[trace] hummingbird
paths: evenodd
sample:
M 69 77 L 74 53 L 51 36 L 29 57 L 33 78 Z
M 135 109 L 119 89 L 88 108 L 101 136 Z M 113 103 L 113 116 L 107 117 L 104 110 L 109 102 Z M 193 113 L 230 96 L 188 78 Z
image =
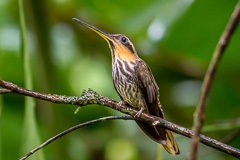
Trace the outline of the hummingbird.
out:
M 135 116 L 138 117 L 140 116 L 142 112 L 147 113 L 151 115 L 157 116 L 165 119 L 165 118 L 159 99 L 159 90 L 158 86 L 150 69 L 148 65 L 139 57 L 131 39 L 127 36 L 122 34 L 110 34 L 99 29 L 76 18 L 72 18 L 77 22 L 82 25 L 94 31 L 106 40 L 108 44 L 111 51 L 112 63 L 112 78 L 115 90 L 116 90 L 122 101 L 119 103 L 124 104 L 139 110 Z M 136 120 L 136 122 L 146 135 L 156 142 L 160 144 L 164 147 L 167 152 L 173 155 L 179 155 L 180 153 L 178 146 L 171 132 L 171 131 L 158 127 L 156 127 L 146 122 Z

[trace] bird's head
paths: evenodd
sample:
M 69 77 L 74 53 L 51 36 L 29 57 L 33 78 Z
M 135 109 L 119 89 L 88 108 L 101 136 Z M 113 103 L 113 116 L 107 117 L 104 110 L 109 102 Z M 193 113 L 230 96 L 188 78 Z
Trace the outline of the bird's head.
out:
M 99 29 L 80 20 L 76 18 L 74 18 L 72 19 L 92 30 L 99 34 L 102 37 L 107 41 L 109 46 L 111 50 L 112 59 L 114 62 L 117 58 L 121 60 L 128 61 L 134 61 L 138 59 L 138 56 L 134 46 L 132 42 L 129 37 L 126 36 L 121 34 L 110 34 Z

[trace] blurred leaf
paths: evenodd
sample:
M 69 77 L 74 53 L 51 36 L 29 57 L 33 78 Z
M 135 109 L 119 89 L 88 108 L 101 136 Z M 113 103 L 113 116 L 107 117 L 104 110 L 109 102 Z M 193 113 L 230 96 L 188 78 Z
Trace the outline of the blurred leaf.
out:
M 105 159 L 108 160 L 137 160 L 139 159 L 137 150 L 135 146 L 126 140 L 122 139 L 114 139 L 110 141 L 109 141 L 106 147 L 105 154 Z
M 137 33 L 143 33 L 139 31 L 141 31 L 155 21 L 159 21 L 160 23 L 164 25 L 165 28 L 169 28 L 186 10 L 192 3 L 195 0 L 173 0 L 169 1 L 161 0 L 154 0 L 150 4 L 148 0 L 147 3 L 140 6 L 136 9 L 130 10 L 128 14 L 130 16 L 124 16 L 122 20 L 118 21 L 118 27 L 125 31 L 123 32 L 130 33 L 131 35 L 135 35 Z
M 1 124 L 2 120 L 2 95 L 0 95 L 0 138 L 1 140 L 2 130 L 2 122 Z M 2 141 L 0 141 L 0 159 L 2 159 L 2 153 L 1 155 L 2 151 Z M 0 56 L 1 58 L 1 53 Z
M 156 160 L 163 160 L 163 155 L 162 154 L 163 150 L 163 146 L 159 144 L 157 145 L 156 156 Z
M 40 144 L 40 141 L 37 129 L 35 113 L 35 103 L 33 99 L 29 97 L 25 96 L 25 107 L 23 133 L 23 137 L 22 150 L 21 154 L 23 155 L 27 153 L 34 148 Z M 21 40 L 21 54 L 23 63 L 24 77 L 24 83 L 25 88 L 31 90 L 33 89 L 32 85 L 32 81 L 30 67 L 30 62 L 29 55 L 27 51 L 26 36 L 26 31 L 25 20 L 24 15 L 23 0 L 19 0 L 19 10 L 20 20 Z M 43 154 L 42 149 L 38 152 L 29 158 L 32 159 L 36 159 L 43 160 Z

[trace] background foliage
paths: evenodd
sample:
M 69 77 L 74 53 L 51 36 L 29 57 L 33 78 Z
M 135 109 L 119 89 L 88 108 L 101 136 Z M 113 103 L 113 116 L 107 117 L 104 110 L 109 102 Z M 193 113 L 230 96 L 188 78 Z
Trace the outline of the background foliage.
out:
M 100 1 L 78 0 L 59 0 L 43 1 L 25 0 L 23 3 L 26 25 L 27 50 L 30 57 L 33 86 L 33 90 L 45 93 L 52 93 L 67 95 L 81 95 L 82 90 L 86 88 L 92 88 L 101 94 L 117 100 L 120 100 L 113 87 L 111 77 L 111 60 L 110 51 L 105 41 L 93 32 L 71 20 L 74 16 L 110 33 L 120 33 L 128 35 L 134 43 L 140 57 L 148 63 L 160 88 L 160 99 L 167 119 L 180 125 L 191 128 L 193 115 L 201 86 L 202 80 L 218 40 L 225 27 L 237 1 L 221 0 L 187 0 L 119 1 L 104 0 Z M 169 155 L 143 134 L 134 122 L 118 120 L 100 123 L 78 130 L 60 139 L 43 149 L 44 159 L 79 159 L 83 160 L 98 159 L 116 160 L 154 159 L 186 159 L 189 149 L 189 139 L 181 136 L 175 135 L 181 151 L 181 157 L 173 157 Z M 240 29 L 238 28 L 219 67 L 207 105 L 204 134 L 220 140 L 240 127 L 239 117 L 240 109 L 239 105 L 240 93 L 240 65 L 239 61 L 240 57 Z M 16 0 L 1 0 L 0 5 L 0 78 L 24 86 L 23 60 L 19 50 L 21 42 L 20 31 L 19 8 Z M 75 116 L 74 112 L 76 107 L 69 105 L 58 105 L 36 100 L 36 111 L 37 131 L 42 142 L 54 135 L 76 124 L 103 116 L 121 114 L 115 111 L 99 106 L 94 106 L 83 107 Z M 0 96 L 0 159 L 16 159 L 25 154 L 28 147 L 24 142 L 29 138 L 23 130 L 24 120 L 26 116 L 24 109 L 24 97 L 12 94 Z M 201 145 L 199 159 L 234 159 L 228 155 Z M 240 149 L 240 136 L 228 144 Z M 222 127 L 223 123 L 227 123 L 226 127 Z M 33 156 L 29 159 L 37 158 Z

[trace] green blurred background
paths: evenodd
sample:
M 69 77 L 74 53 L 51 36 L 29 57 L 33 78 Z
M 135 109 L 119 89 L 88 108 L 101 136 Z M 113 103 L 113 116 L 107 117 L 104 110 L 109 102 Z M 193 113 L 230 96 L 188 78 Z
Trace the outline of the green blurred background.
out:
M 238 0 L 151 0 L 114 1 L 108 0 L 43 0 L 39 1 L 31 0 L 23 0 L 23 6 L 25 16 L 27 36 L 27 52 L 30 56 L 31 69 L 33 90 L 45 93 L 80 96 L 83 89 L 90 88 L 105 96 L 115 99 L 120 100 L 113 87 L 111 76 L 111 55 L 107 43 L 95 33 L 76 23 L 72 18 L 76 17 L 109 33 L 121 33 L 129 36 L 134 43 L 139 55 L 150 67 L 160 88 L 160 98 L 167 120 L 191 129 L 193 115 L 198 98 L 202 80 L 216 45 Z M 173 157 L 159 147 L 144 134 L 133 121 L 114 120 L 95 124 L 75 131 L 54 142 L 37 154 L 28 159 L 89 160 L 97 159 L 116 160 L 144 160 L 148 159 L 169 160 L 186 159 L 189 151 L 190 139 L 175 134 L 181 153 L 180 157 Z M 25 141 L 32 141 L 37 142 L 38 137 L 41 142 L 74 125 L 90 120 L 109 115 L 120 115 L 120 113 L 102 106 L 94 105 L 84 107 L 76 114 L 73 114 L 77 106 L 56 104 L 38 100 L 34 100 L 36 123 L 37 128 L 33 139 L 25 132 L 24 119 L 26 119 L 26 109 L 24 112 L 24 96 L 12 94 L 0 95 L 0 159 L 4 160 L 17 159 L 33 148 L 26 145 Z M 240 128 L 240 82 L 240 29 L 238 28 L 232 38 L 218 69 L 210 96 L 207 103 L 205 125 L 203 133 L 216 139 L 220 140 Z M 24 78 L 23 61 L 20 52 L 21 39 L 20 34 L 19 8 L 17 0 L 0 0 L 0 78 L 17 84 L 24 87 Z M 230 156 L 201 144 L 199 151 L 199 159 L 210 160 L 235 159 Z M 240 136 L 227 144 L 240 149 Z

